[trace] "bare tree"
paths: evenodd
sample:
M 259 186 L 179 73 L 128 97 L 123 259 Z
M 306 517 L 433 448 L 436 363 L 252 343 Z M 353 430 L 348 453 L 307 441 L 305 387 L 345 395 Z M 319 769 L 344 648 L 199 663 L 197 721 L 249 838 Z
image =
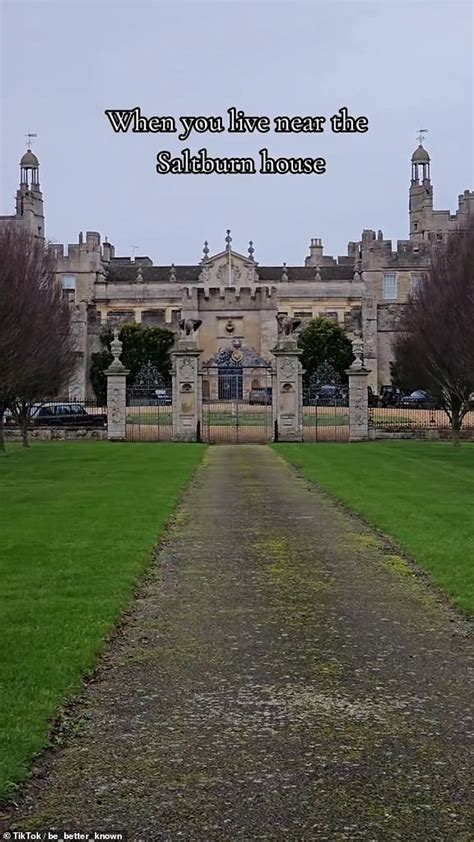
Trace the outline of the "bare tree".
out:
M 451 234 L 446 242 L 434 248 L 429 275 L 414 294 L 405 308 L 399 324 L 400 333 L 395 343 L 395 364 L 405 382 L 430 389 L 438 395 L 449 418 L 454 443 L 459 445 L 459 437 L 464 417 L 472 406 L 471 400 L 474 390 L 474 219 L 470 219 L 468 229 Z
M 5 409 L 10 409 L 20 427 L 24 446 L 28 446 L 28 426 L 33 405 L 58 394 L 66 383 L 74 368 L 74 357 L 68 301 L 64 300 L 60 282 L 55 275 L 55 264 L 51 252 L 40 239 L 32 237 L 29 233 L 13 225 L 7 225 L 0 232 L 0 449 L 4 449 L 3 432 L 3 420 Z

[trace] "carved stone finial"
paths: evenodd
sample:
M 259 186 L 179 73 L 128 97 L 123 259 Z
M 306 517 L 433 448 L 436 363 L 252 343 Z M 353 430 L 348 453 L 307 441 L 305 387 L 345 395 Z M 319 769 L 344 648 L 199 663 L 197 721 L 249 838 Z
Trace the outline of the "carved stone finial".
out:
M 144 281 L 141 265 L 139 263 L 136 277 L 136 281 L 139 283 L 143 283 Z
M 351 370 L 357 371 L 361 370 L 364 366 L 363 358 L 364 348 L 364 343 L 362 337 L 357 334 L 352 341 L 352 351 L 355 358 L 350 367 Z
M 319 263 L 315 268 L 315 280 L 320 281 L 321 281 L 321 276 Z
M 288 281 L 287 266 L 286 262 L 284 262 L 283 265 L 283 271 L 281 276 L 281 280 L 284 281 Z
M 110 345 L 110 349 L 112 353 L 113 357 L 113 361 L 110 367 L 113 368 L 122 368 L 123 366 L 120 358 L 122 351 L 123 347 L 123 343 L 119 340 L 119 332 L 118 328 L 114 328 L 113 333 L 113 339 Z
M 225 241 L 226 243 L 226 250 L 229 251 L 231 250 L 231 241 L 232 243 L 231 230 L 227 228 Z
M 171 283 L 176 282 L 176 276 L 175 265 L 173 262 L 170 267 L 169 279 Z
M 203 252 L 203 260 L 207 260 L 209 255 L 209 244 L 207 240 L 204 241 Z
M 255 250 L 253 246 L 253 241 L 251 240 L 250 239 L 248 249 L 249 259 L 253 261 L 254 259 L 253 255 L 254 255 Z

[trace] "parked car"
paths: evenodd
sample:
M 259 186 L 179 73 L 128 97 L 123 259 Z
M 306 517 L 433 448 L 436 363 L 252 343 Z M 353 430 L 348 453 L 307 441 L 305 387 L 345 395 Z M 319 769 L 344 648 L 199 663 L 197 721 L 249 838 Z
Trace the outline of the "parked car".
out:
M 379 399 L 378 396 L 373 390 L 371 386 L 368 386 L 368 406 L 371 407 L 377 407 L 379 403 Z
M 424 390 L 418 389 L 413 391 L 410 395 L 403 396 L 400 401 L 399 406 L 405 408 L 433 409 L 437 407 L 437 401 L 431 394 Z
M 171 389 L 167 388 L 163 388 L 161 389 L 156 389 L 155 391 L 156 401 L 157 405 L 164 405 L 168 406 L 172 404 L 172 396 Z
M 249 404 L 254 405 L 272 405 L 272 387 L 264 387 L 262 388 L 255 388 L 250 390 L 249 397 Z
M 330 384 L 325 384 L 318 389 L 316 393 L 313 405 L 318 405 L 341 406 L 347 405 L 348 401 L 348 387 Z
M 6 427 L 14 426 L 16 422 L 14 417 L 10 409 L 5 409 L 3 416 L 3 422 Z
M 50 402 L 34 408 L 31 415 L 31 424 L 34 426 L 59 426 L 98 427 L 105 427 L 107 422 L 107 416 L 102 413 L 94 413 L 88 412 L 82 404 L 70 403 L 60 403 Z
M 402 398 L 406 393 L 399 387 L 391 385 L 386 385 L 381 387 L 380 394 L 380 403 L 382 407 L 394 407 L 399 406 Z

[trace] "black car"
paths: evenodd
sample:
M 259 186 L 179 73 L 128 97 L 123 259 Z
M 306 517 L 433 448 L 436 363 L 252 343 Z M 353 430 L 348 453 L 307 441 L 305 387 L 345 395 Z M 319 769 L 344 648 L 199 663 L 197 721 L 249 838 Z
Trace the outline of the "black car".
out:
M 385 408 L 390 407 L 396 407 L 400 405 L 400 401 L 404 396 L 404 391 L 399 387 L 391 385 L 386 385 L 381 387 L 380 396 L 380 405 Z
M 68 426 L 101 428 L 106 426 L 107 422 L 107 418 L 106 414 L 100 413 L 88 413 L 82 404 L 70 403 L 48 403 L 41 406 L 34 408 L 31 417 L 31 424 L 34 426 Z
M 379 403 L 379 400 L 377 394 L 373 391 L 372 387 L 368 386 L 368 406 L 371 407 L 377 407 Z

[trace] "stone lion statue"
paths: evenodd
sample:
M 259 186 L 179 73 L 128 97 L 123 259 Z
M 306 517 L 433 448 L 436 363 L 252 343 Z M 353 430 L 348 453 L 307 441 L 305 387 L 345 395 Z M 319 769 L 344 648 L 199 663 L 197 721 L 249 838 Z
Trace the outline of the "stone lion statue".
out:
M 193 336 L 202 324 L 202 320 L 198 319 L 183 319 L 179 321 L 179 326 L 181 330 L 183 335 L 188 337 Z
M 281 335 L 289 336 L 294 333 L 301 324 L 302 320 L 294 317 L 289 317 L 282 313 L 278 313 L 276 317 L 278 328 L 278 334 Z

